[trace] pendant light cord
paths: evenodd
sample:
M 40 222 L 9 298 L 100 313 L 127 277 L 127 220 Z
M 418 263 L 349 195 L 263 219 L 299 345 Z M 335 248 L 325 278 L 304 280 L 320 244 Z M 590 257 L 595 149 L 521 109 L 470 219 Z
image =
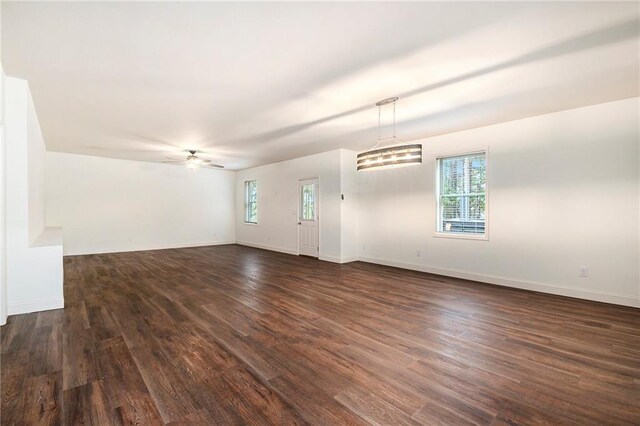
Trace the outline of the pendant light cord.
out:
M 387 138 L 383 140 L 381 134 L 381 113 L 383 105 L 378 105 L 378 138 L 377 143 L 370 149 L 374 149 L 380 146 L 381 143 L 390 139 L 394 140 L 398 139 L 396 137 L 396 100 L 393 101 L 393 111 L 392 134 L 392 138 Z
M 378 144 L 380 143 L 381 139 L 381 112 L 382 106 L 378 106 Z
M 393 104 L 393 139 L 396 139 L 396 101 L 394 101 Z

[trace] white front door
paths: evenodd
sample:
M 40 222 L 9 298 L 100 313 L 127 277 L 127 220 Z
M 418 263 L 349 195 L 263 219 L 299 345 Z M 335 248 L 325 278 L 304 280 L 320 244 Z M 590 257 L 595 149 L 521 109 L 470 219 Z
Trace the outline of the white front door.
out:
M 299 230 L 298 235 L 299 241 L 298 246 L 299 250 L 299 254 L 315 257 L 319 257 L 319 233 L 318 202 L 319 198 L 318 191 L 318 178 L 314 179 L 299 180 L 299 207 L 298 226 Z

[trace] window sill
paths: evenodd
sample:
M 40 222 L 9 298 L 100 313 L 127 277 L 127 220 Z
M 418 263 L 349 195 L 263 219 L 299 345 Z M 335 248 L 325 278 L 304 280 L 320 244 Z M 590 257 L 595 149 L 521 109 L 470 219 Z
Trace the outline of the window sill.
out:
M 437 232 L 432 235 L 436 238 L 459 239 L 469 240 L 488 241 L 489 239 L 486 233 L 482 235 L 470 235 L 459 233 L 451 233 Z
M 245 221 L 244 223 L 243 221 L 244 225 L 257 226 L 258 226 L 258 223 L 248 222 Z

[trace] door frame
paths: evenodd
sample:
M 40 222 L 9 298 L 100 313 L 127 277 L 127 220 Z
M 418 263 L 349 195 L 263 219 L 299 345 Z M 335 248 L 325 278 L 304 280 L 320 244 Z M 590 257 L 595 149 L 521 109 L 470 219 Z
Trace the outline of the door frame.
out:
M 317 188 L 316 207 L 318 235 L 318 260 L 321 256 L 321 219 L 320 186 L 320 180 L 318 176 L 313 176 L 311 177 L 306 177 L 297 179 L 296 184 L 296 190 L 297 194 L 296 198 L 297 202 L 296 215 L 296 239 L 297 237 L 296 247 L 297 255 L 300 256 L 300 225 L 297 223 L 300 222 L 301 216 L 301 204 L 300 183 L 301 181 L 314 179 L 317 180 Z

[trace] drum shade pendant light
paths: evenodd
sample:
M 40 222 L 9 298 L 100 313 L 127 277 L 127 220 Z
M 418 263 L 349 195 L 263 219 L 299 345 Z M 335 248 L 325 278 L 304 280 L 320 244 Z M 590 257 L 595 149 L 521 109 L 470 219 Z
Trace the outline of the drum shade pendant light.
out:
M 396 136 L 395 125 L 395 114 L 397 97 L 387 98 L 376 103 L 379 115 L 378 126 L 378 142 L 374 147 L 357 155 L 357 171 L 369 171 L 400 167 L 421 164 L 422 162 L 422 145 L 401 143 Z M 393 104 L 393 135 L 389 138 L 381 138 L 381 116 L 382 106 Z

